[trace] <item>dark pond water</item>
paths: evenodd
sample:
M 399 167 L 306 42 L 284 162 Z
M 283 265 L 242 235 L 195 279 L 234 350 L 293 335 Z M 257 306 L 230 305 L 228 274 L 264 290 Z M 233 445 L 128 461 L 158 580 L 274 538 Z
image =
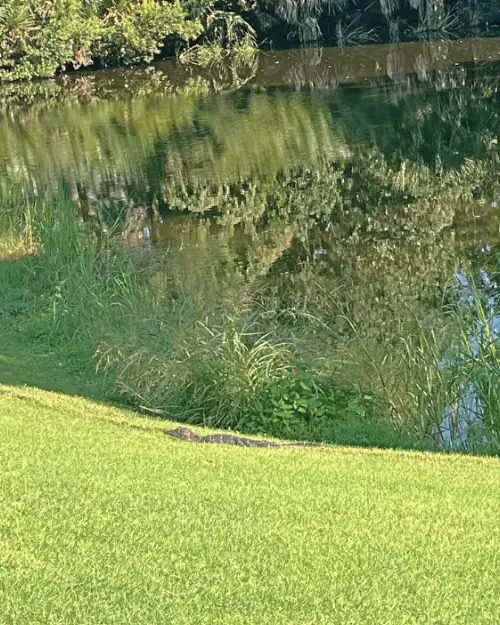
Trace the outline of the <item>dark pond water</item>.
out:
M 301 50 L 261 55 L 253 64 L 203 73 L 171 63 L 134 71 L 78 74 L 58 82 L 12 87 L 0 93 L 0 182 L 4 188 L 19 181 L 29 195 L 65 190 L 76 203 L 81 216 L 102 230 L 120 224 L 130 241 L 145 236 L 153 244 L 182 247 L 227 245 L 249 265 L 266 272 L 277 263 L 292 264 L 309 260 L 330 265 L 355 288 L 363 282 L 363 299 L 388 297 L 392 308 L 408 292 L 423 298 L 427 288 L 449 278 L 459 256 L 497 242 L 499 222 L 495 199 L 499 193 L 496 165 L 498 159 L 500 38 L 450 42 Z M 207 223 L 199 217 L 217 217 Z
M 74 201 L 76 214 L 98 231 L 120 228 L 129 244 L 182 251 L 187 274 L 195 275 L 200 266 L 226 264 L 243 271 L 249 280 L 272 280 L 278 275 L 296 287 L 287 290 L 281 305 L 298 306 L 312 281 L 337 295 L 361 334 L 374 334 L 387 342 L 390 328 L 407 316 L 420 317 L 432 309 L 458 270 L 467 265 L 485 268 L 499 244 L 500 148 L 500 38 L 462 41 L 361 47 L 348 49 L 313 49 L 263 54 L 252 64 L 204 72 L 170 63 L 133 71 L 75 75 L 56 82 L 4 89 L 0 96 L 0 185 L 21 184 L 26 194 L 65 193 Z

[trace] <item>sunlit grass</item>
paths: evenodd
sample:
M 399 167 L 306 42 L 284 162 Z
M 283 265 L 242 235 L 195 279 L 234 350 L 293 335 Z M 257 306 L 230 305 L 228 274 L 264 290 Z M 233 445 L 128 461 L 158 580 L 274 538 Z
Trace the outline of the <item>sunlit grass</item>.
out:
M 1 440 L 0 521 L 2 596 L 0 622 L 36 625 L 64 625 L 243 624 L 269 625 L 427 623 L 480 625 L 494 623 L 500 607 L 498 494 L 500 486 L 499 460 L 349 449 L 311 450 L 261 450 L 195 445 L 168 439 L 161 434 L 161 423 L 83 400 L 30 389 L 0 387 Z M 133 425 L 148 426 L 150 431 L 138 429 Z

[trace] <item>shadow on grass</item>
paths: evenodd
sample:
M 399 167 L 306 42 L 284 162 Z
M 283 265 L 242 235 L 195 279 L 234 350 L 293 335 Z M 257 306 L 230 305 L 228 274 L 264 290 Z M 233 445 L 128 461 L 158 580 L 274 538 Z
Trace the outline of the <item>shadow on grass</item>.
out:
M 29 278 L 32 260 L 30 257 L 13 257 L 0 261 L 0 385 L 29 386 L 70 395 L 84 396 L 88 398 L 116 402 L 116 398 L 106 397 L 105 378 L 96 374 L 90 363 L 82 365 L 71 351 L 71 346 L 55 345 L 50 342 L 47 337 L 30 330 L 30 325 L 36 325 L 37 308 L 36 303 L 36 285 L 31 284 Z
M 0 336 L 0 384 L 15 386 L 34 386 L 45 390 L 97 399 L 105 399 L 104 381 L 95 375 L 85 374 L 70 363 L 64 361 L 47 346 L 47 351 L 43 353 L 41 343 L 35 345 L 23 344 L 23 338 L 21 333 L 11 329 L 6 330 L 3 322 L 2 332 Z

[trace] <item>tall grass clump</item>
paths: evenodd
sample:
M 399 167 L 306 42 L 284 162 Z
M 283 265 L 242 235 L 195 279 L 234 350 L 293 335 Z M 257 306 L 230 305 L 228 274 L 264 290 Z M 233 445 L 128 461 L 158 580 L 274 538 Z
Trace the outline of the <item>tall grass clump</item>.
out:
M 447 372 L 440 364 L 447 347 L 448 327 L 435 328 L 430 324 L 416 324 L 400 333 L 396 333 L 389 339 L 381 343 L 378 337 L 362 335 L 354 326 L 352 336 L 341 348 L 335 357 L 343 362 L 343 376 L 356 378 L 359 383 L 370 389 L 376 394 L 393 423 L 395 428 L 420 441 L 428 439 L 436 426 L 441 422 L 450 394 L 450 379 Z
M 494 280 L 490 279 L 486 272 L 482 271 L 479 280 L 472 275 L 459 274 L 459 303 L 454 307 L 453 316 L 459 337 L 457 349 L 453 359 L 448 365 L 455 379 L 455 397 L 449 406 L 444 424 L 448 429 L 444 439 L 450 446 L 470 448 L 483 447 L 498 453 L 500 449 L 500 364 L 499 356 L 500 342 L 500 301 L 498 295 L 498 286 Z
M 416 314 L 414 310 L 394 322 L 394 332 L 385 334 L 383 340 L 374 330 L 364 331 L 339 309 L 338 314 L 350 329 L 347 340 L 337 342 L 329 351 L 329 363 L 336 363 L 340 374 L 339 379 L 345 382 L 354 379 L 363 388 L 372 392 L 396 429 L 427 448 L 496 453 L 500 452 L 500 309 L 496 283 L 489 279 L 489 291 L 478 281 L 471 270 L 466 274 L 457 274 L 457 278 L 446 290 L 446 299 L 431 313 Z M 335 306 L 335 302 L 325 302 L 325 308 Z
M 80 358 L 79 365 L 83 369 L 90 369 L 92 355 L 106 323 L 110 323 L 113 303 L 125 294 L 133 278 L 127 255 L 120 252 L 120 244 L 111 237 L 99 237 L 78 219 L 74 205 L 63 196 L 56 199 L 41 198 L 28 200 L 15 190 L 1 197 L 0 212 L 2 249 L 1 276 L 2 313 L 16 312 L 10 321 L 23 330 L 27 341 L 58 350 L 63 355 L 75 354 Z
M 33 220 L 34 211 L 32 202 L 25 200 L 16 188 L 12 187 L 7 189 L 0 189 L 0 258 L 15 258 L 32 252 L 34 243 Z
M 31 291 L 27 288 L 30 281 L 29 261 L 32 257 L 34 249 L 33 222 L 33 203 L 25 201 L 13 187 L 11 194 L 5 189 L 0 190 L 0 317 L 6 317 L 11 322 L 28 308 L 28 302 Z
M 101 345 L 98 354 L 100 367 L 114 371 L 117 387 L 125 397 L 146 410 L 183 421 L 216 427 L 246 429 L 248 415 L 269 380 L 278 379 L 290 370 L 290 353 L 285 345 L 274 341 L 253 326 L 251 320 L 223 317 L 218 321 L 200 320 L 188 314 L 189 302 L 183 302 L 179 311 L 166 311 L 149 327 L 155 341 L 140 339 L 130 343 L 125 335 L 115 344 Z
M 119 252 L 119 244 L 113 240 L 112 235 L 103 235 L 99 237 L 77 218 L 73 204 L 63 196 L 53 201 L 41 200 L 36 205 L 33 219 L 37 253 L 33 269 L 44 286 L 45 318 L 50 335 L 58 339 L 74 340 L 80 336 L 86 340 L 96 341 L 102 321 L 109 315 L 114 301 L 129 288 L 128 256 Z

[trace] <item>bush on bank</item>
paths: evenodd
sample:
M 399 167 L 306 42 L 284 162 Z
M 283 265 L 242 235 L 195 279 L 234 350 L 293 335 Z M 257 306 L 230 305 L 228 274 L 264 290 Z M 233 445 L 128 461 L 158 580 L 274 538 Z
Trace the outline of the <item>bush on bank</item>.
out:
M 170 36 L 186 41 L 196 38 L 202 30 L 201 22 L 189 16 L 187 7 L 177 0 L 166 2 L 159 0 L 137 0 L 111 2 L 107 0 L 4 0 L 0 9 L 0 80 L 11 80 L 53 76 L 59 70 L 86 67 L 97 62 L 101 65 L 131 64 L 149 61 L 160 52 L 166 38 Z

